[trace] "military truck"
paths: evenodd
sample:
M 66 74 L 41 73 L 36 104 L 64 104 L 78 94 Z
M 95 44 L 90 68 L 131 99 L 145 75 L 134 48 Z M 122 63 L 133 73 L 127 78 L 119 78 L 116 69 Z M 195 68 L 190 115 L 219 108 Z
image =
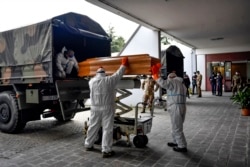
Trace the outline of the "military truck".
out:
M 88 80 L 77 76 L 64 79 L 57 78 L 55 75 L 56 70 L 56 64 L 55 62 L 57 54 L 64 48 L 71 49 L 75 52 L 75 56 L 78 62 L 94 57 L 107 57 L 111 55 L 110 46 L 110 38 L 99 24 L 87 16 L 74 13 L 68 13 L 51 18 L 48 20 L 31 25 L 3 32 L 0 33 L 0 131 L 8 133 L 16 133 L 21 131 L 25 126 L 27 122 L 35 120 L 40 120 L 42 115 L 45 118 L 50 117 L 54 117 L 59 121 L 66 121 L 72 119 L 76 112 L 87 110 L 90 108 L 85 107 L 84 102 L 89 96 Z

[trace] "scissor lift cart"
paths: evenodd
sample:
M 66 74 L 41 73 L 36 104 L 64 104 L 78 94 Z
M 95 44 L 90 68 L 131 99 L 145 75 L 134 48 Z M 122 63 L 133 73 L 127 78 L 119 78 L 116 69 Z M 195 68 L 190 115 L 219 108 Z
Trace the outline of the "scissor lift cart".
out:
M 152 123 L 152 119 L 153 111 L 151 111 L 151 116 L 147 117 L 142 117 L 138 118 L 138 110 L 139 104 L 143 104 L 144 103 L 140 102 L 136 105 L 135 112 L 135 118 L 124 117 L 116 116 L 114 122 L 114 126 L 116 130 L 118 135 L 117 136 L 119 137 L 115 137 L 116 135 L 114 132 L 114 138 L 116 139 L 120 139 L 121 137 L 120 135 L 126 136 L 127 138 L 127 143 L 130 144 L 130 134 L 134 134 L 135 136 L 133 140 L 133 145 L 134 143 L 135 147 L 142 148 L 146 146 L 148 142 L 148 137 L 145 135 L 151 131 Z
M 129 106 L 121 102 L 120 100 L 125 98 L 133 94 L 129 91 L 124 88 L 131 88 L 140 87 L 140 84 L 137 83 L 135 79 L 132 80 L 134 84 L 131 84 L 131 80 L 124 80 L 120 82 L 119 89 L 117 89 L 117 91 L 120 95 L 116 97 L 116 99 L 117 109 L 121 110 L 121 112 L 115 116 L 114 123 L 113 139 L 115 140 L 119 140 L 122 136 L 126 136 L 127 138 L 127 145 L 131 145 L 130 138 L 130 134 L 134 134 L 133 144 L 138 148 L 142 148 L 146 146 L 148 142 L 148 137 L 145 135 L 151 131 L 153 114 L 153 109 L 149 112 L 151 112 L 151 116 L 138 118 L 138 108 L 140 104 L 143 104 L 143 102 L 138 102 L 135 108 L 135 118 L 127 117 L 121 117 L 120 115 L 128 112 L 132 110 L 132 107 Z M 102 128 L 101 126 L 96 137 L 95 144 L 100 144 L 102 141 Z M 83 131 L 86 138 L 87 132 L 88 124 L 86 121 L 85 124 Z M 128 85 L 133 85 L 129 87 L 128 86 Z

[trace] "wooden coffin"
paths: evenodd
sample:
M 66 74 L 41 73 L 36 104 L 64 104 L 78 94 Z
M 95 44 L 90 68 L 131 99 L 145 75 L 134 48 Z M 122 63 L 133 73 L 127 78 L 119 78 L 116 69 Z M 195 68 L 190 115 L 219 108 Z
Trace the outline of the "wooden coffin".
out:
M 121 64 L 121 59 L 126 56 L 117 56 L 115 57 L 109 57 L 95 58 L 91 58 L 79 63 L 79 69 L 78 76 L 80 77 L 93 76 L 97 73 L 96 72 L 99 67 L 103 67 L 105 70 L 107 75 L 111 75 L 112 74 L 118 70 Z M 150 75 L 151 73 L 150 68 L 151 70 L 151 66 L 155 64 L 160 63 L 160 59 L 152 57 L 147 54 L 140 54 L 136 55 L 126 55 L 128 58 L 128 67 L 126 70 L 125 75 Z

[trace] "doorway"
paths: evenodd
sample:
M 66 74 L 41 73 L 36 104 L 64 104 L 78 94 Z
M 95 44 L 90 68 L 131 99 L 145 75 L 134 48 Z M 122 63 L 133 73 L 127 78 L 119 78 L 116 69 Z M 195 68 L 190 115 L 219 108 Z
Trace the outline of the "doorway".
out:
M 232 65 L 232 76 L 234 75 L 236 71 L 239 72 L 242 79 L 242 86 L 245 86 L 246 85 L 248 81 L 246 80 L 248 80 L 247 73 L 247 63 L 245 62 L 233 62 Z
M 224 66 L 224 62 L 212 62 L 212 73 L 213 71 L 216 75 L 218 72 L 222 72 L 221 73 L 224 78 L 223 74 L 224 76 L 225 67 Z
M 208 82 L 207 89 L 209 91 L 211 91 L 211 87 L 210 85 L 209 78 L 213 71 L 216 75 L 218 73 L 216 72 L 221 72 L 224 81 L 223 87 L 223 91 L 226 92 L 231 92 L 232 86 L 232 82 L 231 80 L 236 71 L 239 72 L 242 78 L 242 86 L 244 86 L 248 84 L 248 76 L 250 72 L 250 71 L 248 72 L 247 66 L 248 68 L 248 63 L 244 61 L 245 62 L 241 61 L 237 62 L 238 61 L 231 62 L 228 61 L 224 62 L 209 62 L 207 73 Z M 227 67 L 230 62 L 230 69 L 231 70 L 227 69 Z M 227 75 L 225 73 L 226 71 Z

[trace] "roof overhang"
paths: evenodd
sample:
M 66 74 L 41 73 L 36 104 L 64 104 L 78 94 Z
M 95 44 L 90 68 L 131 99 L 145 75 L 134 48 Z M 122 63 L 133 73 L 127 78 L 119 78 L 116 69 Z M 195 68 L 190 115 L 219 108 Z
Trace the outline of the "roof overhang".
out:
M 180 0 L 148 0 L 144 1 L 138 0 L 86 0 L 89 2 L 116 14 L 153 30 L 161 31 L 169 37 L 174 39 L 192 48 L 200 50 L 209 50 L 238 47 L 250 50 L 250 15 L 248 11 L 250 8 L 250 0 L 236 0 L 238 1 L 230 0 L 212 0 L 208 2 L 207 1 L 195 0 L 184 1 Z

